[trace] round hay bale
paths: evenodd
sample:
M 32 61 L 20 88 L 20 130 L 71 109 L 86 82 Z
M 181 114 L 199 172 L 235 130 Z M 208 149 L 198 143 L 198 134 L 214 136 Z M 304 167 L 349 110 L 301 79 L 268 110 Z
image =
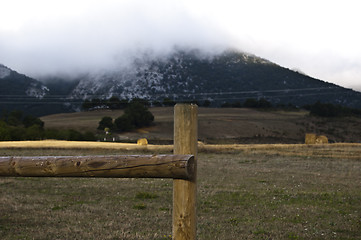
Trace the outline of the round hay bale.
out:
M 316 138 L 316 144 L 327 144 L 328 142 L 328 138 L 326 136 L 322 135 L 318 136 Z
M 312 133 L 306 133 L 305 138 L 305 144 L 315 144 L 316 142 L 316 138 L 317 138 L 316 134 Z
M 142 138 L 137 140 L 137 145 L 148 145 L 148 142 L 146 138 Z

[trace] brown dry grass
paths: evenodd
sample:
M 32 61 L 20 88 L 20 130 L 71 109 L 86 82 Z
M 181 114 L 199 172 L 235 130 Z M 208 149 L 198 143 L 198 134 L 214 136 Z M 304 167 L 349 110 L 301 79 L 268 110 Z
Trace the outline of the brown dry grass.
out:
M 275 145 L 216 145 L 201 147 L 198 162 L 198 199 L 197 204 L 198 226 L 197 231 L 198 239 L 354 239 L 358 239 L 361 234 L 361 144 L 297 145 Z M 122 239 L 168 239 L 171 234 L 172 181 L 159 179 L 108 179 L 54 178 L 0 178 L 0 239 Z M 28 148 L 32 143 L 8 146 L 0 148 L 0 155 L 61 155 L 136 154 L 154 150 L 131 148 L 127 145 L 111 144 L 91 149 L 87 143 L 66 143 L 71 145 L 78 144 L 76 148 L 66 147 L 60 141 L 56 148 L 46 147 L 45 142 L 37 142 L 32 148 Z M 169 153 L 169 149 L 157 150 L 161 153 Z
M 334 118 L 330 119 L 310 117 L 306 111 L 293 112 L 277 111 L 258 111 L 253 109 L 235 108 L 204 108 L 200 107 L 198 116 L 199 120 L 199 138 L 202 142 L 215 144 L 224 143 L 304 143 L 304 137 L 307 132 L 314 133 L 327 136 L 330 142 L 360 142 L 361 130 L 361 118 Z M 68 128 L 80 131 L 90 131 L 95 132 L 102 117 L 107 116 L 114 118 L 118 117 L 124 112 L 120 111 L 101 110 L 101 111 L 70 113 L 45 116 L 41 118 L 45 123 L 45 128 L 67 129 Z M 173 136 L 173 107 L 165 107 L 163 108 L 149 108 L 155 117 L 154 126 L 132 132 L 120 134 L 118 139 L 135 142 L 140 138 L 147 138 L 150 144 L 157 143 L 171 143 Z
M 206 144 L 199 142 L 198 147 L 199 152 L 221 153 L 234 152 L 238 152 L 251 153 L 255 152 L 270 155 L 295 156 L 312 156 L 334 158 L 359 158 L 361 155 L 361 143 L 339 143 L 319 145 L 295 144 Z M 173 145 L 154 145 L 150 144 L 146 145 L 140 145 L 133 143 L 94 142 L 74 141 L 48 140 L 42 141 L 20 141 L 0 142 L 0 149 L 79 149 L 108 150 L 131 151 L 154 152 L 165 152 L 169 153 L 173 151 Z

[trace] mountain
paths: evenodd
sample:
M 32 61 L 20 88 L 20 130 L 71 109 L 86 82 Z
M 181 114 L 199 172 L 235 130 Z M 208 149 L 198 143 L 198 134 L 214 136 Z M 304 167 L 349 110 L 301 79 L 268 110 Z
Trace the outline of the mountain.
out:
M 49 90 L 45 85 L 37 80 L 33 79 L 22 74 L 20 74 L 1 64 L 0 65 L 0 96 L 9 98 L 16 97 L 24 97 L 41 99 L 46 95 Z
M 37 102 L 41 99 L 48 93 L 49 89 L 41 82 L 26 76 L 18 73 L 7 67 L 1 64 L 0 65 L 0 110 L 1 108 L 0 114 L 4 113 L 6 110 L 10 111 L 15 109 L 20 110 L 24 110 L 28 108 L 29 112 L 33 109 L 32 105 Z
M 259 99 L 264 98 L 276 105 L 289 105 L 302 106 L 316 102 L 331 103 L 356 108 L 361 108 L 361 93 L 313 78 L 305 74 L 285 68 L 260 57 L 242 52 L 230 50 L 214 55 L 208 55 L 197 50 L 177 50 L 168 55 L 155 57 L 149 53 L 136 58 L 126 67 L 119 67 L 118 69 L 80 75 L 72 79 L 54 76 L 39 81 L 18 73 L 0 64 L 0 109 L 12 109 L 16 108 L 40 116 L 52 113 L 80 110 L 81 102 L 87 99 L 117 97 L 121 99 L 143 98 L 153 101 L 162 101 L 166 99 L 178 101 L 197 101 L 201 104 L 205 101 L 210 102 L 212 106 L 220 106 L 225 103 L 241 103 L 250 98 Z
M 179 50 L 166 57 L 153 58 L 149 56 L 144 56 L 135 60 L 132 66 L 115 71 L 107 72 L 84 76 L 78 80 L 78 84 L 69 94 L 70 99 L 108 98 L 114 96 L 121 98 L 146 98 L 153 101 L 169 98 L 176 101 L 196 100 L 200 102 L 207 100 L 211 102 L 213 106 L 219 106 L 224 103 L 244 102 L 248 98 L 265 98 L 274 104 L 292 104 L 298 106 L 315 103 L 317 101 L 325 102 L 347 106 L 361 108 L 361 93 L 310 77 L 302 73 L 285 68 L 266 60 L 253 55 L 235 51 L 227 51 L 214 56 L 207 56 L 196 50 L 190 51 L 183 51 Z
M 33 115 L 38 116 L 50 113 L 53 113 L 66 110 L 62 103 L 53 103 L 49 94 L 49 88 L 42 82 L 19 73 L 1 64 L 0 65 L 0 116 L 5 113 L 10 111 L 17 110 L 23 111 L 24 113 Z

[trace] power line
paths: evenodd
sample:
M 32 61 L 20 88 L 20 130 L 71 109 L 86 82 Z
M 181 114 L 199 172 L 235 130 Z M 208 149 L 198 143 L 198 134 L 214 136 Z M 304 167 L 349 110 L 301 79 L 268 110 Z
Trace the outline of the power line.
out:
M 202 96 L 200 97 L 213 96 L 211 100 L 227 100 L 231 99 L 233 100 L 250 98 L 250 96 L 227 98 L 221 98 L 218 96 L 235 95 L 256 95 L 254 94 L 263 95 L 269 93 L 284 93 L 288 95 L 268 95 L 267 98 L 299 97 L 308 96 L 321 95 L 340 94 L 344 94 L 349 93 L 349 90 L 340 91 L 334 92 L 322 92 L 322 90 L 328 90 L 339 89 L 335 87 L 331 87 L 325 88 L 320 87 L 318 88 L 309 88 L 287 89 L 256 90 L 248 91 L 219 92 L 200 92 L 196 93 L 192 92 L 165 93 L 149 94 L 144 94 L 148 97 L 171 97 L 176 98 L 180 101 L 190 99 L 180 99 L 180 97 L 191 97 Z M 37 101 L 28 101 L 30 100 L 34 100 L 35 96 L 13 95 L 0 95 L 0 103 L 7 104 L 44 104 L 77 103 L 83 102 L 85 100 L 82 98 L 71 98 L 67 95 L 50 95 L 37 99 Z M 100 98 L 105 96 L 103 95 L 97 95 L 87 95 L 87 97 L 92 98 Z M 293 92 L 304 92 L 306 93 L 288 94 Z M 197 100 L 208 100 L 207 98 Z M 317 93 L 308 93 L 311 92 L 317 91 Z
M 261 93 L 280 92 L 284 92 L 305 91 L 309 91 L 322 90 L 339 89 L 335 87 L 330 87 L 326 88 L 324 87 L 320 87 L 318 88 L 309 88 L 287 89 L 282 89 L 260 90 L 243 91 L 225 92 L 200 92 L 196 93 L 192 92 L 172 93 L 170 94 L 183 95 L 223 95 L 242 94 L 250 94 Z M 9 94 L 7 95 L 0 95 L 0 97 L 6 96 L 7 97 L 18 98 L 16 97 L 23 98 L 32 98 L 36 96 L 32 96 L 26 95 L 28 96 L 21 95 Z M 46 95 L 42 98 L 67 98 L 70 96 L 68 95 Z M 94 94 L 92 95 L 88 95 L 86 96 L 95 97 L 102 97 L 105 95 Z M 168 94 L 166 93 L 157 93 L 155 94 L 147 94 L 154 96 Z

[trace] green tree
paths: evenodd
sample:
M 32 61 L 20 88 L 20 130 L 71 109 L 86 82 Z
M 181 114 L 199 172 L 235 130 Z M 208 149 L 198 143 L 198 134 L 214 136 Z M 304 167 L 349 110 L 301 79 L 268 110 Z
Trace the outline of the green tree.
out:
M 319 101 L 318 100 L 315 104 L 311 105 L 310 110 L 310 114 L 313 115 L 324 117 L 339 117 L 348 116 L 352 114 L 352 110 L 348 108 L 340 106 L 341 105 L 335 105 L 326 103 L 322 103 Z
M 9 127 L 11 139 L 13 141 L 18 141 L 25 140 L 24 136 L 25 130 L 24 132 L 24 128 L 20 127 Z
M 7 141 L 12 140 L 11 137 L 11 135 L 9 127 L 6 123 L 5 121 L 0 120 L 0 140 L 3 141 Z
M 144 105 L 145 107 L 149 107 L 151 105 L 149 101 L 147 99 L 135 98 L 129 103 L 131 104 L 136 103 L 140 103 Z
M 9 125 L 14 126 L 18 126 L 22 124 L 22 121 L 23 115 L 22 111 L 19 111 L 15 110 L 11 112 L 7 118 L 7 120 L 6 120 Z
M 258 101 L 257 100 L 253 98 L 249 98 L 248 100 L 247 98 L 243 105 L 244 107 L 249 108 L 256 108 L 258 104 Z
M 24 138 L 24 140 L 39 140 L 43 138 L 43 130 L 41 126 L 35 124 L 25 129 Z
M 130 131 L 134 129 L 135 127 L 135 126 L 132 122 L 132 120 L 130 116 L 124 114 L 116 119 L 115 119 L 114 123 L 117 131 L 122 131 L 120 132 L 126 131 Z
M 154 121 L 154 117 L 153 115 L 143 103 L 137 101 L 129 104 L 127 108 L 124 110 L 124 114 L 120 117 L 116 119 L 115 119 L 114 123 L 116 130 L 121 131 L 129 131 L 138 128 L 146 126 L 150 126 L 153 121 Z
M 25 116 L 22 122 L 24 126 L 25 127 L 27 128 L 31 126 L 36 125 L 40 127 L 41 128 L 45 127 L 44 126 L 44 122 L 38 118 L 30 115 L 26 115 L 28 116 Z
M 272 104 L 264 98 L 260 98 L 262 99 L 259 99 L 257 106 L 259 108 L 271 108 L 272 106 Z
M 91 109 L 93 105 L 92 104 L 90 100 L 85 100 L 82 104 L 82 109 L 87 111 L 87 110 Z
M 111 117 L 107 116 L 103 117 L 99 123 L 98 128 L 96 129 L 100 130 L 104 130 L 105 128 L 114 129 L 113 119 Z
M 133 102 L 125 109 L 124 114 L 124 115 L 128 115 L 135 127 L 140 128 L 138 127 L 149 126 L 154 121 L 154 117 L 153 115 L 148 109 L 145 105 L 139 102 Z
M 112 97 L 108 99 L 107 104 L 110 109 L 120 109 L 122 104 L 121 103 L 121 102 L 118 97 L 114 96 L 112 96 Z
M 203 103 L 203 107 L 209 107 L 211 105 L 211 101 L 207 100 L 206 99 Z
M 163 101 L 163 105 L 166 106 L 173 106 L 177 103 L 169 98 L 164 98 Z
M 233 102 L 232 105 L 233 108 L 241 108 L 242 106 L 241 102 L 237 101 L 235 102 Z
M 249 108 L 262 108 L 264 109 L 273 107 L 272 106 L 272 104 L 264 98 L 257 100 L 253 98 L 249 98 L 248 100 L 247 98 L 243 105 L 244 107 Z
M 47 139 L 52 139 L 65 140 L 66 138 L 65 136 L 61 134 L 60 130 L 52 129 L 46 129 L 44 132 L 44 138 Z
M 95 135 L 94 134 L 94 133 L 88 131 L 84 133 L 83 136 L 83 140 L 86 141 L 95 141 L 96 139 Z
M 67 136 L 66 140 L 71 141 L 83 141 L 84 139 L 83 140 L 83 135 L 79 132 L 75 130 L 71 129 L 67 131 Z

